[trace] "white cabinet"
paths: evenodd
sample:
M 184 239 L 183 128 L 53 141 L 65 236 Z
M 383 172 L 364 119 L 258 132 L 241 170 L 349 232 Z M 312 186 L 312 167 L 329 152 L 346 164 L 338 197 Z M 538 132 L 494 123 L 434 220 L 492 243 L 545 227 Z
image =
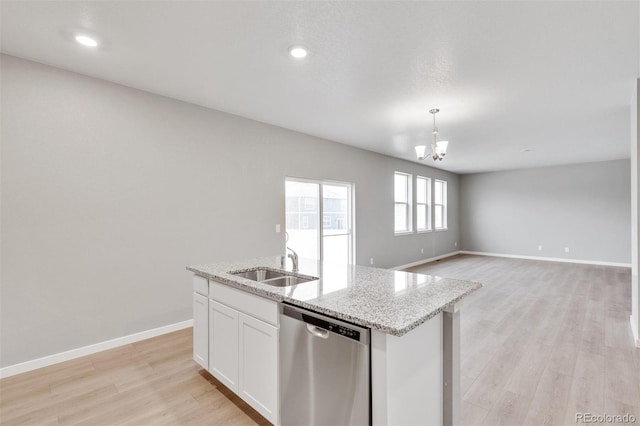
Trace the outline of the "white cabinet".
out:
M 278 424 L 278 328 L 250 316 L 240 313 L 239 318 L 239 395 L 257 411 L 274 424 Z
M 209 371 L 226 386 L 237 394 L 238 392 L 238 370 L 239 364 L 238 360 L 239 354 L 238 340 L 239 338 L 239 315 L 238 311 L 213 300 L 209 300 L 209 326 L 210 330 L 209 341 Z
M 278 339 L 279 307 L 277 302 L 210 280 L 208 288 L 208 371 L 222 383 L 240 397 L 273 424 L 279 425 L 278 360 Z M 194 319 L 196 311 L 196 299 L 194 295 Z M 196 344 L 194 335 L 194 349 Z
M 204 368 L 208 370 L 209 354 L 209 330 L 208 307 L 208 299 L 206 296 L 193 292 L 193 359 Z

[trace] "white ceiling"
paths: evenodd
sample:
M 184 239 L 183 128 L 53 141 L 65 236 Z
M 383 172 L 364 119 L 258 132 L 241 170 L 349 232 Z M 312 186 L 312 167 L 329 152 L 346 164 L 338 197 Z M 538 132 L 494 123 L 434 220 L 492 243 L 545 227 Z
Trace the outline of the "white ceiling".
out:
M 430 142 L 431 118 L 428 108 L 439 107 L 438 122 L 441 138 L 450 140 L 448 156 L 436 167 L 460 173 L 604 160 L 629 157 L 629 106 L 633 82 L 639 75 L 639 1 L 567 2 L 195 2 L 2 1 L 1 6 L 2 52 L 348 144 L 416 162 L 413 145 Z M 94 50 L 78 45 L 68 36 L 72 29 L 87 29 L 101 38 L 104 44 Z M 308 58 L 298 61 L 288 56 L 287 47 L 301 43 L 310 49 Z

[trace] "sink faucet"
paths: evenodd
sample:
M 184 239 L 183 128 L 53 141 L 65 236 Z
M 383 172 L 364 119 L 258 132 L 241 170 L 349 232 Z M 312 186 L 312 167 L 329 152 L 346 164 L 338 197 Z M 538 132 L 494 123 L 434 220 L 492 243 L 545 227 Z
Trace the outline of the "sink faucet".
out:
M 291 251 L 292 252 L 288 254 L 288 256 L 292 261 L 293 268 L 292 271 L 294 272 L 298 272 L 298 256 L 296 252 L 292 249 L 288 247 L 286 247 L 286 249 Z

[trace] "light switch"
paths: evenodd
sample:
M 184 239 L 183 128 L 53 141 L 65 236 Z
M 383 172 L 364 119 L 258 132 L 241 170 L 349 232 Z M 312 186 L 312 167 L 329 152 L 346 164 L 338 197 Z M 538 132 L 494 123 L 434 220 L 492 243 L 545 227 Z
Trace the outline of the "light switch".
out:
M 280 233 L 281 232 L 281 228 L 280 224 L 276 224 L 275 227 L 275 231 L 276 233 Z

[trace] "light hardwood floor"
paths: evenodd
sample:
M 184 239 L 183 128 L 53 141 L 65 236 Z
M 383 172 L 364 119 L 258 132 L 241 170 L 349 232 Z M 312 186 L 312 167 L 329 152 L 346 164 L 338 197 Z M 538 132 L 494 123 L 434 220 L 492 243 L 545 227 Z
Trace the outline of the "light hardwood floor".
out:
M 462 255 L 410 269 L 412 271 L 483 282 L 484 288 L 467 298 L 461 313 L 462 424 L 469 425 L 548 425 L 576 424 L 576 413 L 588 412 L 595 415 L 632 413 L 640 424 L 640 349 L 634 348 L 629 322 L 631 303 L 630 269 L 611 267 Z
M 630 299 L 630 269 L 462 255 L 411 269 L 418 272 L 479 281 L 485 286 L 466 300 L 461 319 L 463 425 L 575 425 L 575 412 L 589 412 L 593 414 L 634 414 L 640 423 L 640 350 L 633 347 L 629 327 Z M 103 425 L 127 424 L 136 426 L 174 424 L 213 425 L 249 425 L 269 423 L 200 368 L 191 360 L 192 332 L 188 329 L 9 378 L 0 380 L 0 423 L 4 425 L 33 425 L 80 424 Z
M 195 363 L 192 359 L 192 328 L 176 332 L 0 380 L 0 425 L 134 425 L 271 425 L 266 420 Z

